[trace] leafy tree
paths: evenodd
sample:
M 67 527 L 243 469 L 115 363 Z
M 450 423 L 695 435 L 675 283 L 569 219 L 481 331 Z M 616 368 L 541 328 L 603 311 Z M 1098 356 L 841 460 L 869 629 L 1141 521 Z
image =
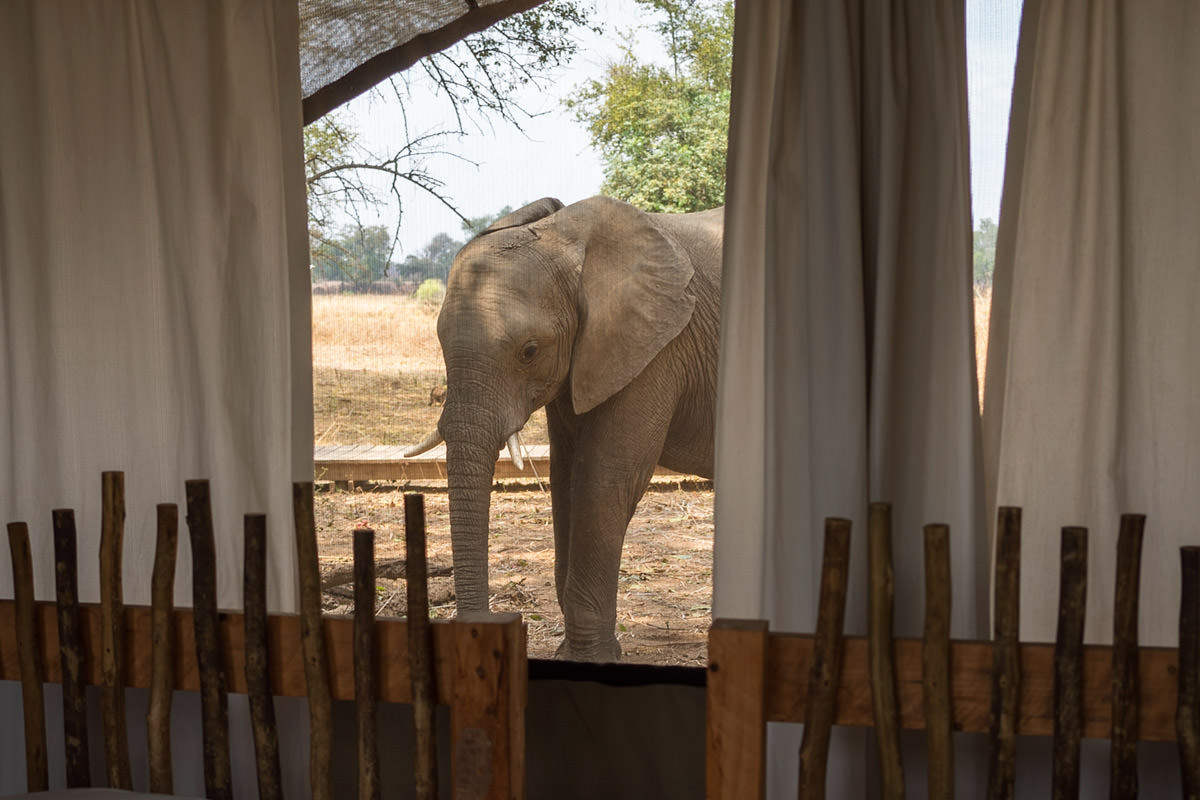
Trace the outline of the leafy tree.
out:
M 655 29 L 664 42 L 671 64 L 666 67 L 640 61 L 628 44 L 621 60 L 610 65 L 603 78 L 586 84 L 570 102 L 579 120 L 587 126 L 594 144 L 600 151 L 605 165 L 602 192 L 651 211 L 692 211 L 716 207 L 724 202 L 725 166 L 729 111 L 733 24 L 732 0 L 636 0 L 659 17 Z
M 506 205 L 500 210 L 493 214 L 463 220 L 461 226 L 464 233 L 470 238 L 478 235 L 496 221 L 502 217 L 512 213 L 513 209 L 511 205 Z
M 974 281 L 977 287 L 982 288 L 990 287 L 992 283 L 998 227 L 989 217 L 980 221 L 979 226 L 975 229 L 973 238 L 974 250 L 973 256 L 974 270 Z
M 369 287 L 372 282 L 382 279 L 387 275 L 392 248 L 392 237 L 386 227 L 377 225 L 368 227 L 344 227 L 339 235 L 325 239 L 320 248 L 312 252 L 313 280 L 339 280 L 349 283 L 352 290 L 361 291 Z

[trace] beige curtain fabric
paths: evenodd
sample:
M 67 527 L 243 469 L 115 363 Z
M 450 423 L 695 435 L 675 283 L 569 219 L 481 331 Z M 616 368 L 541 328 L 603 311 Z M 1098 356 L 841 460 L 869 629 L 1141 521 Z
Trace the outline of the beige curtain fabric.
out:
M 923 610 L 923 524 L 942 521 L 952 526 L 955 636 L 985 635 L 987 568 L 972 310 L 971 223 L 966 102 L 965 20 L 961 0 L 888 3 L 778 0 L 737 5 L 728 185 L 716 488 L 715 616 L 768 618 L 775 630 L 811 631 L 815 625 L 825 517 L 848 517 L 855 523 L 847 632 L 865 633 L 866 511 L 869 500 L 893 503 L 897 635 L 919 635 Z M 831 760 L 837 796 L 865 796 L 863 761 L 869 750 L 861 731 L 838 731 L 846 757 Z M 771 796 L 794 796 L 796 725 L 772 731 Z
M 0 9 L 0 320 L 0 520 L 30 523 L 39 599 L 55 596 L 50 510 L 64 506 L 76 509 L 82 600 L 97 602 L 101 471 L 124 470 L 127 490 L 124 565 L 125 602 L 148 603 L 156 502 L 178 502 L 181 520 L 176 602 L 191 606 L 191 562 L 184 516 L 184 480 L 211 480 L 217 536 L 219 604 L 241 607 L 242 514 L 260 510 L 270 517 L 269 594 L 273 610 L 295 607 L 295 565 L 290 496 L 292 479 L 311 476 L 311 361 L 296 3 L 285 0 L 15 0 Z M 184 774 L 199 760 L 194 715 L 175 743 Z M 238 723 L 239 777 L 253 776 L 252 748 Z M 0 595 L 12 596 L 7 547 L 0 549 Z M 19 769 L 0 775 L 0 793 L 24 789 Z M 303 790 L 306 772 L 300 761 L 292 792 Z M 197 794 L 203 787 L 182 779 L 176 787 Z M 3 752 L 20 753 L 20 745 L 5 738 Z M 4 726 L 4 737 L 21 736 L 14 726 Z
M 1200 543 L 1200 380 L 1200 315 L 1200 137 L 1200 6 L 1188 0 L 1149 0 L 1136 6 L 1116 0 L 1059 3 L 1026 0 L 1018 64 L 996 270 L 985 404 L 990 502 L 1024 507 L 1021 638 L 1046 641 L 1054 638 L 1057 576 L 1061 526 L 1084 525 L 1090 530 L 1087 642 L 1110 642 L 1118 519 L 1123 511 L 1147 514 L 1140 626 L 1143 644 L 1174 645 L 1177 637 L 1179 545 Z
M 1120 513 L 1147 514 L 1141 581 L 1140 632 L 1142 644 L 1172 646 L 1177 642 L 1180 544 L 1200 544 L 1200 362 L 1198 358 L 1200 283 L 1200 83 L 1200 6 L 1190 0 L 1026 2 L 1019 49 L 996 264 L 984 410 L 988 504 L 1023 507 L 1021 639 L 1050 641 L 1055 637 L 1060 531 L 1066 524 L 1089 527 L 1088 602 L 1085 642 L 1111 642 L 1116 543 Z M 1175 746 L 1143 744 L 1140 752 L 1142 797 L 1181 797 Z M 1050 771 L 1049 743 L 1029 743 L 1035 757 L 1018 763 L 1018 791 L 1045 793 Z M 1106 742 L 1090 742 L 1084 747 L 1082 796 L 1104 796 L 1108 775 Z

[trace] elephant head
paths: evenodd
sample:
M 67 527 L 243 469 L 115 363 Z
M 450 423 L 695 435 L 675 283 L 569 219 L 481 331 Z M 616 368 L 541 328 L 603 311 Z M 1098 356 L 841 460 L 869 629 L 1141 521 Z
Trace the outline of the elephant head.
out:
M 542 199 L 501 218 L 461 250 L 452 266 L 437 328 L 447 368 L 447 391 L 437 433 L 410 454 L 446 441 L 453 556 L 459 610 L 486 610 L 488 601 L 487 548 L 491 486 L 496 458 L 505 441 L 511 444 L 534 411 L 550 402 L 563 409 L 556 417 L 588 415 L 626 387 L 689 322 L 696 301 L 691 290 L 693 264 L 675 238 L 666 235 L 650 216 L 620 201 L 598 196 L 566 207 L 555 199 Z M 560 546 L 558 481 L 554 481 L 556 547 Z M 556 569 L 563 602 L 562 569 Z

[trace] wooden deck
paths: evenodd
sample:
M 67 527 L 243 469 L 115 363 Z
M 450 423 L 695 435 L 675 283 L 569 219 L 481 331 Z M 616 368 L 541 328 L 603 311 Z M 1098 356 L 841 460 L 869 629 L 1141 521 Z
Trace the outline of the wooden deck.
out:
M 446 479 L 445 446 L 441 445 L 426 453 L 413 458 L 403 458 L 402 453 L 405 447 L 374 445 L 319 445 L 314 448 L 315 479 L 319 481 L 425 481 Z M 510 479 L 547 480 L 550 474 L 548 445 L 525 446 L 524 470 L 517 470 L 505 449 L 496 462 L 495 479 Z M 660 466 L 655 475 L 678 475 Z

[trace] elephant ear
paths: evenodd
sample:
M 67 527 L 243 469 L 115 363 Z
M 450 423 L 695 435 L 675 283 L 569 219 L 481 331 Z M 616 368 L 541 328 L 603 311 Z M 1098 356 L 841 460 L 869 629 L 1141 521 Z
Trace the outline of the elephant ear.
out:
M 528 204 L 498 219 L 483 231 L 481 235 L 528 224 L 544 218 L 556 212 L 564 207 L 562 202 L 554 198 L 546 197 Z
M 696 300 L 688 289 L 694 272 L 689 256 L 655 224 L 650 216 L 632 206 L 606 197 L 596 197 L 571 205 L 555 218 L 554 224 L 584 250 L 580 287 L 580 326 L 573 349 L 571 387 L 574 410 L 582 415 L 628 385 L 666 345 L 681 332 L 690 320 Z

